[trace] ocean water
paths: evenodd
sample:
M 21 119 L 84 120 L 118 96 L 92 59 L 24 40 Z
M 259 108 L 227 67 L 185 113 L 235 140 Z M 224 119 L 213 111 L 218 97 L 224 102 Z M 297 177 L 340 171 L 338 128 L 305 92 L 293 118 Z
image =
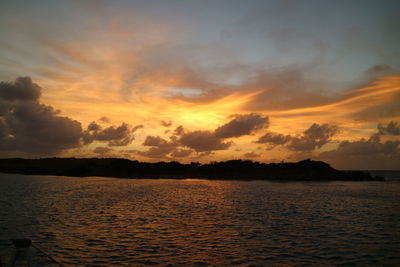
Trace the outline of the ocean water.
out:
M 367 171 L 373 176 L 379 176 L 384 177 L 386 181 L 400 181 L 400 171 L 396 170 L 370 170 L 372 171 Z
M 378 182 L 291 182 L 283 183 L 263 181 L 230 181 L 154 179 L 150 180 L 132 179 L 118 179 L 94 177 L 84 178 L 0 174 L 0 255 L 4 262 L 9 256 L 12 238 L 28 237 L 47 254 L 66 266 L 281 266 L 400 266 L 400 181 Z M 35 251 L 34 256 L 37 266 L 51 266 L 51 261 L 42 253 Z

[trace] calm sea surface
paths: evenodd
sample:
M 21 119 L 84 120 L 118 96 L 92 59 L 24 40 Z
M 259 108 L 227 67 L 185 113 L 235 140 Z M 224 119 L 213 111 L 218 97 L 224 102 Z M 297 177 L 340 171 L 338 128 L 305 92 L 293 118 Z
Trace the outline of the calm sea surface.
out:
M 66 266 L 140 266 L 145 265 L 178 266 L 280 266 L 284 265 L 297 266 L 400 266 L 400 181 L 378 182 L 296 182 L 280 183 L 264 181 L 249 181 L 171 180 L 164 179 L 156 180 L 97 178 L 81 178 L 0 174 L 0 254 L 4 260 L 8 255 L 13 238 L 23 236 L 31 238 L 40 248 Z M 37 252 L 36 259 L 41 261 L 40 266 L 47 265 L 46 257 Z

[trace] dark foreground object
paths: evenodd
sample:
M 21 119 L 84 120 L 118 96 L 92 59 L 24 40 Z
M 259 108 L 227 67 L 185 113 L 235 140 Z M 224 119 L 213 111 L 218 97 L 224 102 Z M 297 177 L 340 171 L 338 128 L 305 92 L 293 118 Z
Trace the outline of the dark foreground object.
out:
M 182 164 L 178 162 L 167 162 L 149 163 L 129 160 L 125 159 L 107 158 L 102 159 L 94 158 L 83 159 L 69 158 L 17 159 L 0 159 L 0 172 L 11 173 L 68 176 L 76 176 L 80 177 L 89 176 L 95 176 L 129 178 L 191 178 L 224 179 L 265 180 L 290 181 L 302 181 L 306 180 L 323 181 L 343 180 L 356 181 L 383 181 L 383 177 L 372 177 L 369 173 L 358 171 L 340 171 L 333 168 L 327 163 L 320 161 L 305 160 L 294 163 L 272 163 L 268 164 L 246 160 L 233 160 L 222 162 L 213 162 L 209 164 L 192 163 L 188 164 Z
M 32 242 L 30 239 L 26 238 L 21 238 L 23 239 L 17 239 L 13 240 L 13 245 L 14 243 L 15 248 L 26 248 L 30 247 L 30 246 Z

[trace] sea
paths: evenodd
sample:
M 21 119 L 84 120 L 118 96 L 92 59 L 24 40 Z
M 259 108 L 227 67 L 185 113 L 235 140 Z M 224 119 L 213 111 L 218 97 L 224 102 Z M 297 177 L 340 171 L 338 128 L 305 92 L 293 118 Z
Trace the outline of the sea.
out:
M 24 237 L 33 241 L 30 251 L 35 266 L 263 266 L 400 266 L 400 172 L 392 171 L 371 172 L 389 179 L 384 182 L 288 182 L 181 179 L 122 179 L 95 177 L 84 178 L 9 174 L 0 174 L 0 254 L 3 265 L 8 262 L 14 250 L 11 240 Z M 18 266 L 26 266 L 21 258 Z

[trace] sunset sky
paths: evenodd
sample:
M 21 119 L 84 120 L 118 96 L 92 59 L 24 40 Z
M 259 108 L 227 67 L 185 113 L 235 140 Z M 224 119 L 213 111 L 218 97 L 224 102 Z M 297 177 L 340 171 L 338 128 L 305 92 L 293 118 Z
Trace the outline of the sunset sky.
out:
M 144 161 L 206 162 L 235 159 L 248 159 L 264 162 L 297 161 L 307 158 L 326 161 L 338 169 L 400 169 L 400 0 L 354 0 L 350 1 L 222 0 L 73 1 L 37 0 L 33 1 L 1 0 L 0 16 L 0 157 L 119 157 Z

